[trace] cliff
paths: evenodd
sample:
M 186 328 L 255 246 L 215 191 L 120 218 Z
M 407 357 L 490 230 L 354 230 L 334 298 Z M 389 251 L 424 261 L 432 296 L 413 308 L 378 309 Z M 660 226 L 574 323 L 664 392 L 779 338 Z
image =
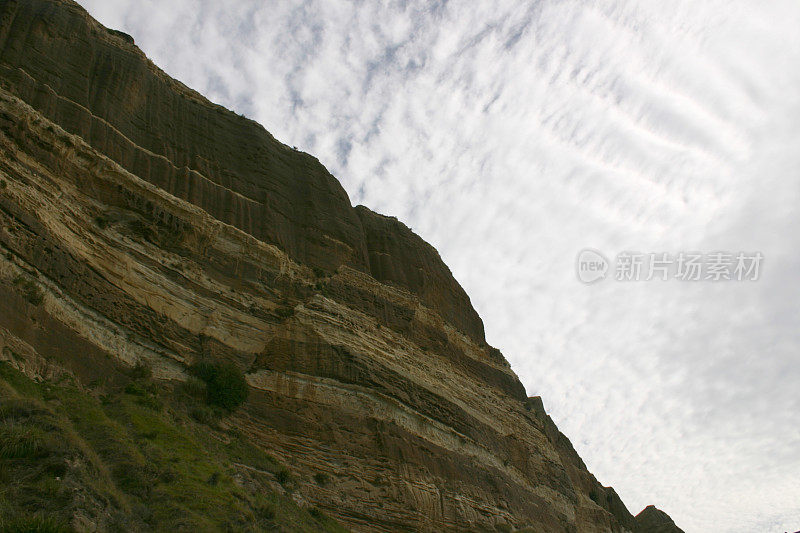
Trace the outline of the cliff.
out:
M 636 525 L 639 531 L 645 531 L 649 533 L 683 533 L 683 530 L 677 527 L 673 520 L 665 513 L 656 507 L 649 505 L 635 517 Z
M 166 75 L 149 61 L 126 34 L 105 28 L 69 0 L 25 0 L 0 2 L 0 299 L 0 357 L 13 369 L 42 382 L 66 378 L 107 416 L 119 392 L 121 405 L 142 386 L 155 422 L 225 442 L 240 438 L 286 470 L 262 467 L 241 456 L 217 455 L 230 486 L 249 488 L 244 515 L 261 525 L 279 518 L 252 514 L 254 495 L 268 490 L 357 531 L 453 531 L 532 527 L 536 531 L 643 531 L 613 490 L 598 483 L 544 410 L 540 398 L 530 398 L 502 355 L 485 343 L 482 322 L 436 250 L 395 219 L 352 205 L 338 181 L 313 157 L 282 145 L 258 124 L 214 104 Z M 97 459 L 96 469 L 109 472 L 104 490 L 94 490 L 91 509 L 77 506 L 70 523 L 78 529 L 111 529 L 122 516 L 132 528 L 153 526 L 153 493 L 169 500 L 178 476 L 155 476 L 148 492 L 131 494 L 102 450 L 80 452 Z M 169 403 L 192 382 L 188 369 L 198 361 L 230 361 L 245 375 L 250 392 L 244 405 L 209 421 Z M 32 392 L 29 400 L 65 425 L 80 426 L 74 411 L 62 412 L 63 400 Z M 7 377 L 0 399 L 22 401 L 33 387 Z M 77 430 L 66 430 L 79 450 L 94 446 Z M 152 456 L 153 450 L 140 442 L 127 453 Z M 131 373 L 140 366 L 148 369 L 146 379 Z M 300 530 L 297 521 L 281 527 Z

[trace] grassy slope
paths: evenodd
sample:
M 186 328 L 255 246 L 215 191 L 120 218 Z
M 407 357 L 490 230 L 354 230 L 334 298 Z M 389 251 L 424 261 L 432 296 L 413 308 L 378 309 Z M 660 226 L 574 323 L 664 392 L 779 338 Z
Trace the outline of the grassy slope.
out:
M 101 530 L 222 531 L 272 530 L 281 531 L 345 531 L 340 526 L 314 509 L 300 509 L 289 496 L 273 489 L 276 478 L 291 490 L 291 475 L 271 457 L 233 431 L 220 429 L 214 422 L 214 415 L 205 412 L 185 390 L 172 391 L 140 375 L 121 390 L 86 390 L 66 380 L 61 383 L 33 382 L 6 363 L 0 363 L 0 531 L 67 531 L 100 525 Z M 197 423 L 196 417 L 209 423 Z

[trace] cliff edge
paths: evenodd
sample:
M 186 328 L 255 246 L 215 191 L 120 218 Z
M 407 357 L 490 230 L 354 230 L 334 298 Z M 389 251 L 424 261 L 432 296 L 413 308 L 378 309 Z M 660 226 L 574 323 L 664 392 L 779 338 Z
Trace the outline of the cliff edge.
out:
M 341 185 L 314 157 L 282 145 L 257 123 L 228 111 L 167 76 L 144 56 L 129 35 L 105 28 L 70 0 L 0 1 L 0 299 L 0 361 L 36 382 L 57 384 L 67 377 L 77 389 L 54 399 L 50 385 L 31 385 L 0 371 L 0 399 L 31 402 L 33 414 L 51 409 L 78 452 L 107 480 L 90 491 L 81 485 L 92 505 L 65 502 L 73 528 L 107 530 L 123 521 L 135 529 L 154 525 L 154 502 L 171 502 L 184 513 L 167 514 L 170 527 L 219 527 L 177 489 L 183 470 L 166 466 L 148 479 L 148 490 L 133 491 L 102 442 L 90 444 L 73 410 L 57 414 L 78 393 L 124 431 L 132 431 L 142 407 L 178 439 L 208 437 L 207 451 L 242 440 L 252 453 L 225 452 L 220 472 L 202 481 L 212 487 L 223 481 L 244 492 L 231 523 L 261 528 L 281 517 L 254 511 L 253 496 L 273 489 L 308 513 L 296 524 L 326 515 L 355 531 L 487 531 L 531 528 L 536 531 L 653 531 L 648 520 L 633 518 L 612 488 L 601 486 L 544 410 L 540 397 L 530 398 L 500 352 L 485 343 L 482 321 L 436 250 L 398 221 L 352 205 Z M 191 367 L 200 360 L 232 364 L 245 376 L 250 398 L 237 409 L 207 417 L 169 404 L 193 383 Z M 131 437 L 130 457 L 164 459 L 152 449 L 159 437 L 143 429 Z M 58 479 L 66 479 L 82 462 L 66 461 Z M 253 462 L 266 453 L 283 471 Z M 0 408 L 0 417 L 18 416 Z

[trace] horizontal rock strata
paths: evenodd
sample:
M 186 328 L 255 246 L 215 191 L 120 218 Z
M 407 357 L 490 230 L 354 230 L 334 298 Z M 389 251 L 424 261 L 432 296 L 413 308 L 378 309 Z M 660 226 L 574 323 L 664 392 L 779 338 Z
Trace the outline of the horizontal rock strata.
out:
M 0 343 L 25 356 L 13 362 L 29 374 L 45 377 L 67 371 L 85 382 L 113 373 L 115 364 L 148 360 L 158 380 L 185 381 L 189 363 L 208 357 L 233 361 L 244 371 L 252 391 L 248 402 L 225 422 L 298 471 L 299 496 L 356 531 L 444 531 L 491 530 L 502 525 L 544 531 L 634 531 L 638 525 L 613 490 L 599 484 L 545 412 L 540 398 L 529 398 L 502 355 L 485 343 L 481 320 L 436 251 L 397 220 L 351 204 L 342 187 L 315 158 L 282 145 L 256 123 L 221 108 L 172 79 L 147 60 L 128 35 L 104 28 L 72 1 L 28 0 L 0 2 L 0 299 Z M 318 473 L 328 477 L 324 486 L 311 480 Z

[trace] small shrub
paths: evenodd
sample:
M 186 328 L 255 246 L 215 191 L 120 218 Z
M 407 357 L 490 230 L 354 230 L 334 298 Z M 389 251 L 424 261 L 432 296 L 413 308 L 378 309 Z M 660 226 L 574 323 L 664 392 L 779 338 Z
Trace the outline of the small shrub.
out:
M 98 228 L 102 230 L 106 229 L 109 225 L 109 220 L 106 216 L 102 215 L 97 215 L 94 219 L 95 224 L 99 227 Z
M 157 393 L 156 385 L 152 382 L 146 381 L 134 381 L 127 384 L 124 389 L 125 393 L 136 397 L 135 402 L 140 405 L 159 412 L 163 407 L 163 405 L 156 395 Z
M 14 285 L 20 288 L 22 295 L 26 301 L 35 306 L 37 306 L 41 304 L 43 300 L 43 295 L 41 290 L 36 283 L 31 280 L 29 280 L 20 275 L 18 275 L 13 281 Z
M 161 411 L 165 405 L 159 400 L 154 396 L 147 396 L 145 397 L 141 397 L 136 399 L 136 403 L 151 410 L 156 411 Z
M 324 515 L 321 510 L 320 510 L 316 507 L 311 507 L 308 512 L 314 519 L 318 520 L 322 520 L 324 517 Z
M 130 376 L 135 379 L 141 379 L 148 380 L 152 378 L 152 369 L 148 361 L 142 359 L 138 359 L 130 372 Z
M 249 387 L 242 371 L 234 364 L 227 362 L 198 362 L 190 368 L 190 372 L 206 383 L 206 396 L 209 404 L 231 411 L 245 402 L 249 393 Z
M 145 394 L 144 390 L 140 384 L 133 382 L 134 383 L 129 383 L 125 385 L 124 392 L 130 395 L 141 396 Z
M 202 424 L 211 425 L 216 423 L 218 417 L 216 412 L 211 407 L 204 405 L 195 406 L 191 409 L 189 414 L 194 420 Z
M 328 484 L 330 480 L 328 475 L 324 473 L 316 473 L 314 476 L 314 480 L 318 485 L 323 486 L 327 485 Z
M 280 318 L 285 320 L 293 316 L 295 312 L 294 308 L 286 306 L 280 306 L 275 309 L 275 314 Z
M 290 478 L 288 471 L 284 469 L 282 469 L 275 473 L 276 480 L 281 484 L 286 484 L 289 480 L 289 476 Z
M 137 396 L 146 396 L 149 392 L 145 386 L 141 383 L 137 382 L 130 382 L 125 386 L 124 391 L 127 394 Z
M 0 189 L 5 189 L 7 186 L 7 184 L 5 180 L 0 180 Z

